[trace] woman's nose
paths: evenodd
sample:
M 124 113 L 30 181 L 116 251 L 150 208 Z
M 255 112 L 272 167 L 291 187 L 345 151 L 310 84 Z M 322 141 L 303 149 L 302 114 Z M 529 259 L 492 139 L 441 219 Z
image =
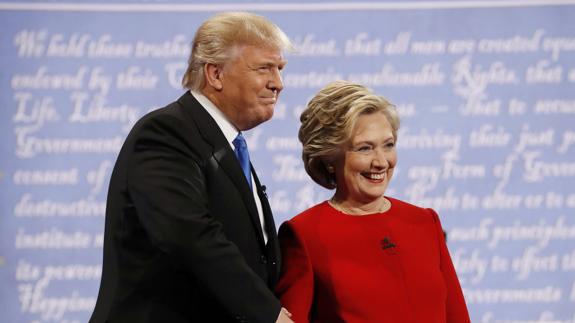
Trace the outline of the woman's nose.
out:
M 374 157 L 372 160 L 372 167 L 381 168 L 387 168 L 389 165 L 389 163 L 386 157 L 386 156 L 385 152 L 378 150 L 377 149 L 375 155 L 374 153 Z

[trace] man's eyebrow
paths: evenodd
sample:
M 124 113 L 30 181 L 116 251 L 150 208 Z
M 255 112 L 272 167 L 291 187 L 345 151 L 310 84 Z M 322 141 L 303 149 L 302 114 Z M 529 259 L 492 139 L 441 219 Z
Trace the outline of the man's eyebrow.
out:
M 252 68 L 266 67 L 273 67 L 277 66 L 281 69 L 282 68 L 287 64 L 287 60 L 283 60 L 279 62 L 271 61 L 263 61 L 252 65 L 251 64 Z

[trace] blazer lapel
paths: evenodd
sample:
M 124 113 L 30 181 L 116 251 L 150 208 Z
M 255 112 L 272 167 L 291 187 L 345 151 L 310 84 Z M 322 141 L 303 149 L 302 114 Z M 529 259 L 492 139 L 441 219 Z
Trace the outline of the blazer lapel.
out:
M 260 242 L 265 245 L 260 223 L 259 217 L 252 192 L 249 187 L 240 165 L 229 143 L 218 126 L 211 116 L 191 94 L 187 91 L 178 101 L 182 106 L 191 116 L 205 141 L 211 144 L 213 148 L 213 156 L 234 184 L 240 193 L 246 207 L 253 225 L 254 225 Z

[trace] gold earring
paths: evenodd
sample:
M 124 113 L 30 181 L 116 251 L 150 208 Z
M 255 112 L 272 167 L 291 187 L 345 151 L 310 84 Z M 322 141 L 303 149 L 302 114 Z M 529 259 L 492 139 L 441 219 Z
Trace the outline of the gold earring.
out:
M 334 166 L 332 165 L 327 165 L 327 169 L 328 173 L 334 173 L 335 171 Z

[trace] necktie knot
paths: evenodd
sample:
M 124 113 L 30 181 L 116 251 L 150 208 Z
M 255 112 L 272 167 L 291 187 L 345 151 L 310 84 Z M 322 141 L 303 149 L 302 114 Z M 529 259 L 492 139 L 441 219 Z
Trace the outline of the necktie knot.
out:
M 238 134 L 234 140 L 233 143 L 235 148 L 238 149 L 247 149 L 247 144 L 245 140 L 245 139 L 241 133 L 238 133 Z
M 246 141 L 242 134 L 238 133 L 237 137 L 232 142 L 235 148 L 234 151 L 249 185 L 250 189 L 252 189 L 251 175 L 250 168 L 249 154 Z

